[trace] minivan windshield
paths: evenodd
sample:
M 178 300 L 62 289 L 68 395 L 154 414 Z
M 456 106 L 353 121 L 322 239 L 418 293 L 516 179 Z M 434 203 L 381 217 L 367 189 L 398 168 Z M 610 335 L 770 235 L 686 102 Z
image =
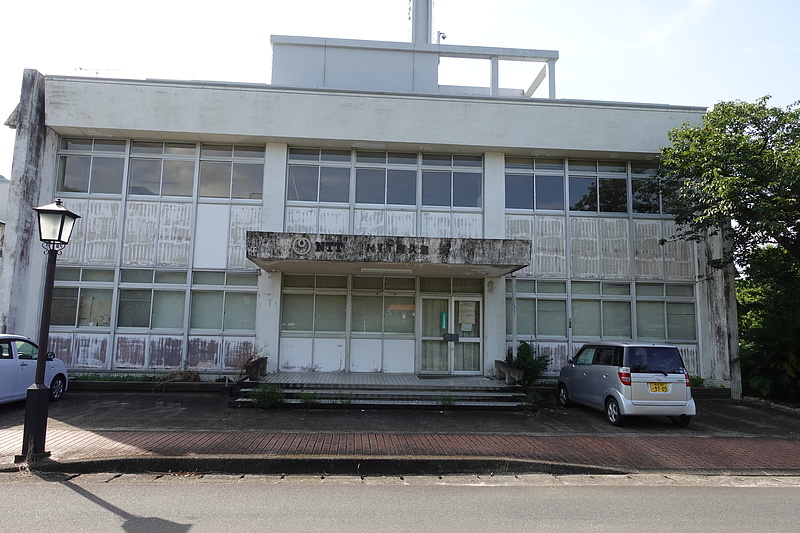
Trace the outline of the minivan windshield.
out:
M 672 347 L 636 347 L 629 350 L 629 359 L 628 364 L 632 373 L 642 373 L 651 372 L 669 374 L 684 373 L 684 366 L 678 350 Z

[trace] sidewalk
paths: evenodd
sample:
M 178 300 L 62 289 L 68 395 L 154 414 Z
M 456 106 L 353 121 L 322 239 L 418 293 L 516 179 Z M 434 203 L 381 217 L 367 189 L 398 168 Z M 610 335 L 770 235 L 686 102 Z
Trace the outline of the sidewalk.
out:
M 480 412 L 439 412 L 278 409 L 274 411 L 226 408 L 221 396 L 204 394 L 126 394 L 73 392 L 51 407 L 46 446 L 52 457 L 33 466 L 37 469 L 71 472 L 122 471 L 262 473 L 433 474 L 484 472 L 620 473 L 669 472 L 794 475 L 800 474 L 800 415 L 753 403 L 730 400 L 698 401 L 699 414 L 687 429 L 674 428 L 666 419 L 634 419 L 623 429 L 607 426 L 602 414 L 580 407 L 566 410 L 554 405 L 535 414 Z M 19 467 L 12 461 L 21 448 L 24 403 L 0 406 L 0 471 L 12 471 Z

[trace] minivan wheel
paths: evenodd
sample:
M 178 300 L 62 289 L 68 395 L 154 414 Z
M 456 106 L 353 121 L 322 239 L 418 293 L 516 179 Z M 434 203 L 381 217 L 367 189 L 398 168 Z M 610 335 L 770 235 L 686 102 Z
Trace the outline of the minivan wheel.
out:
M 606 402 L 605 409 L 606 418 L 610 424 L 615 426 L 619 426 L 623 425 L 623 418 L 620 412 L 619 406 L 617 400 L 613 398 L 609 398 Z
M 670 417 L 673 424 L 678 427 L 684 427 L 688 426 L 691 420 L 691 416 L 685 415 L 681 415 L 676 417 Z
M 558 388 L 558 398 L 559 404 L 563 407 L 569 407 L 572 403 L 569 396 L 567 389 L 565 385 L 561 384 Z
M 63 375 L 59 374 L 53 378 L 50 387 L 50 401 L 56 401 L 60 400 L 63 395 L 65 388 L 66 384 L 66 380 Z

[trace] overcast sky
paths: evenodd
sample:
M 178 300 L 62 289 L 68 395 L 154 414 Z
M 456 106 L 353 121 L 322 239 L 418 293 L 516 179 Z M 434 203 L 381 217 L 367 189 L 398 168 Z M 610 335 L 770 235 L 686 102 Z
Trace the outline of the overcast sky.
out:
M 772 105 L 785 106 L 800 99 L 800 0 L 434 0 L 434 30 L 446 33 L 445 44 L 555 50 L 561 54 L 556 66 L 557 98 L 641 102 L 709 106 L 721 100 L 753 100 L 770 93 Z M 409 0 L 228 0 L 224 2 L 169 0 L 125 2 L 100 1 L 6 0 L 0 8 L 3 41 L 0 56 L 0 122 L 5 122 L 18 101 L 23 68 L 34 68 L 45 74 L 142 79 L 147 78 L 270 83 L 271 51 L 268 37 L 273 34 L 397 41 L 410 41 Z M 488 71 L 482 67 L 472 70 L 454 69 L 441 84 L 488 86 Z M 14 131 L 0 127 L 0 174 L 10 178 Z M 526 88 L 531 79 L 519 83 L 515 88 Z

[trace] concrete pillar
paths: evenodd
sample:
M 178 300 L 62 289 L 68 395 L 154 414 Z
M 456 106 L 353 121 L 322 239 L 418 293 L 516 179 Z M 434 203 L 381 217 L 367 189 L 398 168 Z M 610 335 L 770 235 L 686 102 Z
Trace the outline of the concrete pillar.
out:
M 432 26 L 432 0 L 412 0 L 412 43 L 417 44 L 431 44 Z
M 36 337 L 38 325 L 35 320 L 40 294 L 38 278 L 42 275 L 43 256 L 38 237 L 37 221 L 33 208 L 39 205 L 42 198 L 42 173 L 46 136 L 45 113 L 45 79 L 37 70 L 26 69 L 23 74 L 20 101 L 13 118 L 6 123 L 16 129 L 5 237 L 3 243 L 3 266 L 0 278 L 0 332 L 21 334 Z
M 483 345 L 484 355 L 484 375 L 493 376 L 495 367 L 494 361 L 498 359 L 504 360 L 506 356 L 506 316 L 505 293 L 505 280 L 501 277 L 484 278 L 484 341 Z
M 280 303 L 282 279 L 282 274 L 278 272 L 271 272 L 261 271 L 258 282 L 259 292 L 256 314 L 256 346 L 268 360 L 268 371 L 275 373 L 278 369 L 278 364 L 280 337 L 280 318 L 281 314 Z
M 262 231 L 271 231 L 280 232 L 284 231 L 284 226 L 286 183 L 286 165 L 288 150 L 287 145 L 282 143 L 268 143 L 266 147 L 266 159 L 264 179 L 263 202 Z
M 484 239 L 505 239 L 505 155 L 500 152 L 486 152 L 484 156 L 484 199 L 483 203 L 484 221 Z

